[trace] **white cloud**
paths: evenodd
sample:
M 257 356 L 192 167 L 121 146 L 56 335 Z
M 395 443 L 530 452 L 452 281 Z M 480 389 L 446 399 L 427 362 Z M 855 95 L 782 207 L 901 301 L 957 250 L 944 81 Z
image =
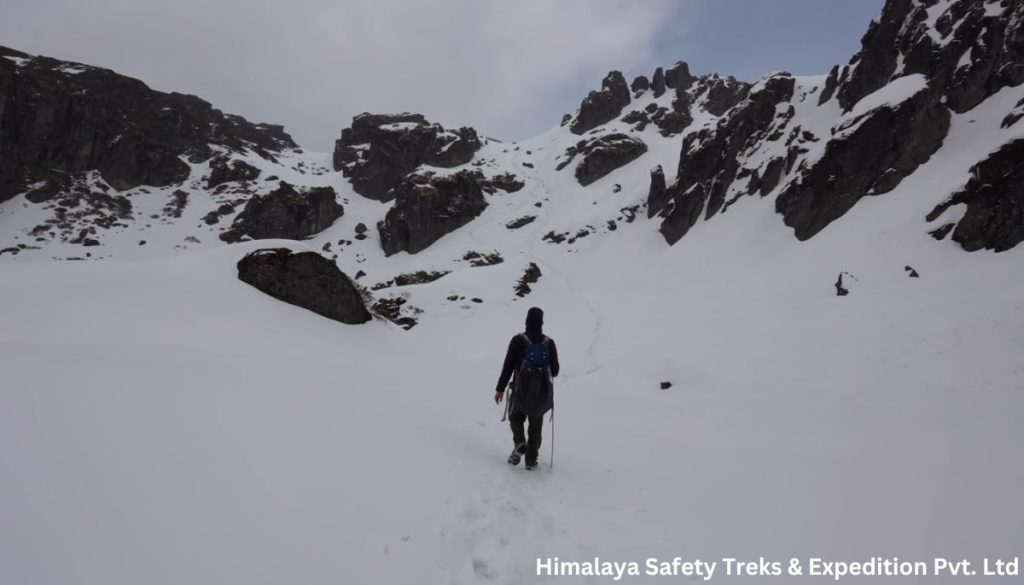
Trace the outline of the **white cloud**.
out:
M 496 137 L 523 138 L 558 123 L 561 113 L 575 108 L 588 89 L 596 88 L 608 69 L 637 70 L 654 62 L 655 39 L 664 28 L 680 29 L 671 0 L 624 1 L 620 0 L 448 0 L 441 2 L 406 0 L 300 0 L 281 2 L 243 0 L 156 2 L 145 0 L 45 1 L 1 0 L 0 42 L 22 50 L 101 65 L 142 79 L 157 89 L 197 94 L 225 110 L 259 121 L 284 124 L 300 143 L 316 149 L 329 149 L 341 128 L 360 111 L 417 111 L 447 125 L 470 125 Z

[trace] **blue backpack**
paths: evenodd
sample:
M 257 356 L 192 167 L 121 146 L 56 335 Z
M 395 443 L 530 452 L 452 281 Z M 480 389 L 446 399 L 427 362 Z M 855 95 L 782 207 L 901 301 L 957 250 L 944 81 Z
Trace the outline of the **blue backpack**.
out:
M 550 368 L 550 361 L 548 347 L 548 338 L 544 337 L 541 342 L 532 342 L 525 333 L 519 336 L 527 343 L 521 365 L 516 374 L 514 398 L 514 411 L 518 414 L 533 416 L 542 415 L 553 407 L 553 386 Z

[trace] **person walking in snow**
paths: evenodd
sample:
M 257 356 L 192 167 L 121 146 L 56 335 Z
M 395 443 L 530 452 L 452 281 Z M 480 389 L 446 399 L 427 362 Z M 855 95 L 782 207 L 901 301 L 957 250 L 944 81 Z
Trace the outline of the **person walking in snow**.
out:
M 553 379 L 560 372 L 555 342 L 543 334 L 543 310 L 534 306 L 527 312 L 525 332 L 513 336 L 509 343 L 494 397 L 496 403 L 502 402 L 506 387 L 512 379 L 510 396 L 506 404 L 506 412 L 512 429 L 514 448 L 508 459 L 509 465 L 517 465 L 524 454 L 527 470 L 536 468 L 542 437 L 543 415 L 553 408 Z M 528 420 L 528 437 L 525 427 Z

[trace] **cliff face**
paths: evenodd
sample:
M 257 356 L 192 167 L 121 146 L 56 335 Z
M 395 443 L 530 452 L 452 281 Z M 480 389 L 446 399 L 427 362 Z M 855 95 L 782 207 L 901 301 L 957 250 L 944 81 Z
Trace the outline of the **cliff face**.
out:
M 0 47 L 0 202 L 41 181 L 61 183 L 65 174 L 97 170 L 110 186 L 123 191 L 140 185 L 163 186 L 184 182 L 190 170 L 183 158 L 196 163 L 211 158 L 213 145 L 236 151 L 249 150 L 271 160 L 277 152 L 298 147 L 280 126 L 251 123 L 238 116 L 226 115 L 198 97 L 153 91 L 142 82 L 104 69 L 31 55 Z
M 944 145 L 953 115 L 970 112 L 996 93 L 1024 82 L 1024 4 L 1007 0 L 890 0 L 862 39 L 862 48 L 845 67 L 835 67 L 824 80 L 775 74 L 756 84 L 742 100 L 728 109 L 714 128 L 686 135 L 681 149 L 677 180 L 665 189 L 653 185 L 648 200 L 649 215 L 661 218 L 660 231 L 671 245 L 677 241 L 702 217 L 709 220 L 744 195 L 775 195 L 775 208 L 799 240 L 811 238 L 852 208 L 861 198 L 891 192 Z M 974 221 L 959 232 L 969 250 L 981 247 L 1006 248 L 1009 231 L 1003 222 Z M 1021 206 L 1021 194 L 1011 172 L 991 177 L 987 188 L 997 191 L 1004 205 Z M 957 201 L 970 206 L 971 188 L 958 194 Z M 1004 130 L 1021 118 L 1007 111 Z M 976 233 L 996 224 L 1004 226 L 991 233 Z M 1002 169 L 1006 157 L 1001 154 L 997 165 Z
M 348 178 L 356 192 L 371 199 L 389 201 L 395 198 L 395 190 L 406 176 L 422 164 L 445 168 L 455 167 L 469 162 L 482 144 L 474 129 L 466 127 L 455 130 L 447 130 L 438 124 L 431 124 L 421 114 L 399 114 L 363 114 L 355 117 L 350 127 L 343 130 L 340 138 L 336 143 L 333 157 L 334 168 Z
M 197 97 L 152 91 L 141 82 L 107 70 L 0 49 L 0 202 L 22 192 L 37 206 L 0 250 L 60 243 L 104 246 L 115 230 L 153 230 L 152 221 L 175 222 L 195 212 L 202 223 L 185 236 L 263 237 L 262 233 L 304 238 L 335 224 L 337 199 L 368 199 L 379 208 L 355 221 L 380 228 L 374 244 L 387 254 L 419 252 L 482 215 L 502 196 L 524 190 L 496 209 L 513 209 L 512 200 L 544 194 L 532 216 L 520 211 L 502 222 L 508 224 L 545 214 L 549 200 L 588 200 L 590 208 L 548 235 L 568 243 L 644 216 L 671 246 L 702 222 L 711 221 L 751 198 L 765 198 L 765 212 L 789 227 L 798 241 L 817 236 L 868 197 L 924 197 L 920 218 L 926 232 L 956 241 L 966 250 L 1014 248 L 1024 237 L 1019 140 L 1024 140 L 1024 3 L 1012 0 L 888 0 L 849 62 L 817 77 L 775 72 L 752 84 L 716 74 L 697 75 L 683 62 L 628 80 L 615 70 L 550 132 L 520 144 L 482 138 L 473 128 L 447 129 L 416 113 L 360 114 L 342 131 L 331 156 L 301 152 L 281 127 L 255 124 L 221 112 Z M 260 206 L 281 179 L 295 186 L 294 206 Z M 955 162 L 956 172 L 924 181 L 947 161 Z M 335 194 L 311 196 L 329 185 Z M 349 246 L 348 238 L 335 239 L 334 246 Z M 156 198 L 170 202 L 154 210 Z

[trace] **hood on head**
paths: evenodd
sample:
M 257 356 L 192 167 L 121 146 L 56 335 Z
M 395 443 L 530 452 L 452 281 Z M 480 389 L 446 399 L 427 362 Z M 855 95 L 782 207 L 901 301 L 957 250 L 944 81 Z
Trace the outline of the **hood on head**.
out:
M 543 312 L 540 308 L 534 307 L 529 309 L 526 319 L 526 327 L 527 331 L 541 331 L 543 324 Z

